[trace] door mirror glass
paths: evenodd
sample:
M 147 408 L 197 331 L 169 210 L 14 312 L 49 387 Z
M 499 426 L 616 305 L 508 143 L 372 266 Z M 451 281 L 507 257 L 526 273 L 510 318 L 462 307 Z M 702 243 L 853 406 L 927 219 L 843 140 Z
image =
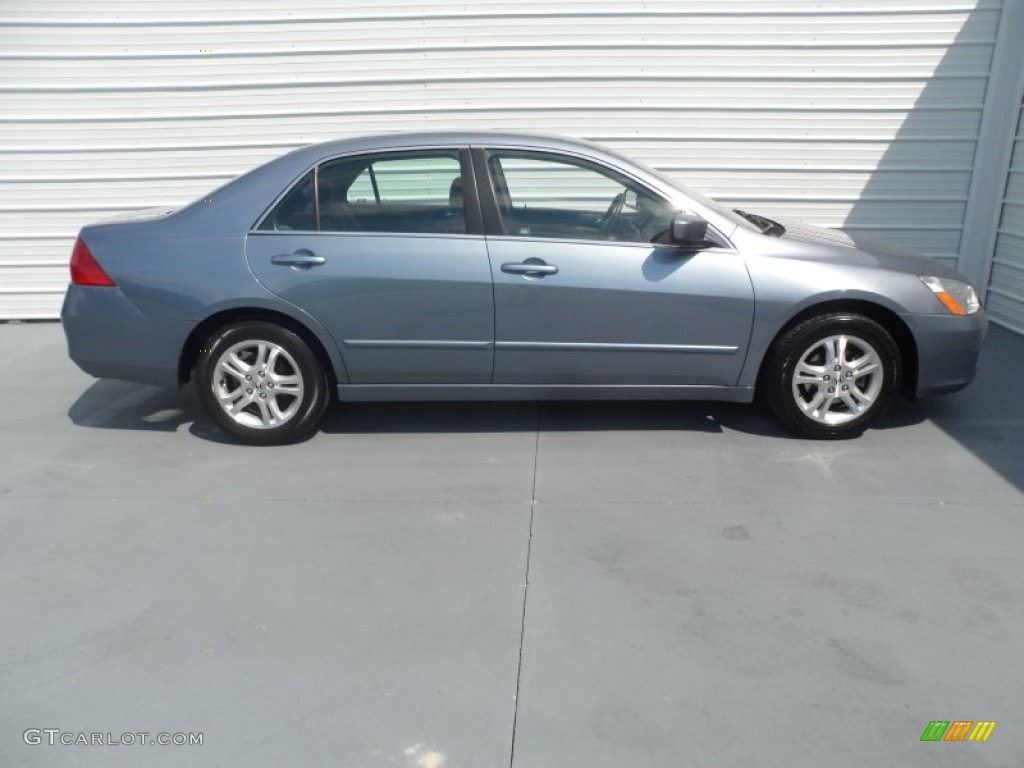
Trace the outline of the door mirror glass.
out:
M 684 214 L 674 216 L 671 226 L 671 243 L 678 245 L 700 245 L 706 242 L 708 226 L 708 222 L 699 216 Z

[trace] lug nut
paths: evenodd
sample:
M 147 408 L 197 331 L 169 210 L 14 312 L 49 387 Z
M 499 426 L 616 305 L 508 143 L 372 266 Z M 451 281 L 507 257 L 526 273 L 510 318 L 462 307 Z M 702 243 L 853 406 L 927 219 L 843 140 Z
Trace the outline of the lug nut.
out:
M 253 391 L 251 388 L 246 390 L 247 394 L 250 395 L 254 392 Z
M 823 378 L 824 381 L 830 381 L 831 379 L 831 377 L 830 376 L 826 374 Z
M 247 374 L 245 378 L 246 378 L 247 381 L 251 381 L 252 380 L 252 376 Z
M 835 371 L 839 371 L 841 370 L 841 366 L 840 365 L 836 365 L 834 368 Z
M 274 386 L 273 382 L 268 382 L 267 385 L 268 388 L 273 388 Z
M 263 399 L 267 398 L 266 397 L 266 393 L 260 393 L 260 397 Z
M 828 389 L 828 393 L 831 394 L 832 394 L 835 392 L 835 388 L 833 387 L 829 387 Z
M 845 384 L 842 388 L 843 391 L 848 391 L 849 387 L 846 385 Z

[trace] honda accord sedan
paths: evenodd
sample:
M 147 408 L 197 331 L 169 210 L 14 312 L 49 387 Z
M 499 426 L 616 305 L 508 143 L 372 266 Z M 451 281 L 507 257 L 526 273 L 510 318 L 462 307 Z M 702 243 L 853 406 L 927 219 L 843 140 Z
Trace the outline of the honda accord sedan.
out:
M 597 399 L 674 399 L 749 402 L 759 395 L 789 430 L 809 438 L 857 437 L 902 394 L 911 398 L 955 391 L 971 382 L 988 322 L 974 290 L 962 275 L 936 261 L 826 230 L 724 207 L 652 169 L 591 143 L 537 135 L 447 132 L 370 136 L 305 147 L 273 160 L 180 209 L 149 211 L 84 227 L 75 243 L 62 319 L 71 359 L 90 375 L 172 386 L 193 382 L 209 416 L 223 431 L 246 443 L 280 444 L 309 436 L 331 401 Z

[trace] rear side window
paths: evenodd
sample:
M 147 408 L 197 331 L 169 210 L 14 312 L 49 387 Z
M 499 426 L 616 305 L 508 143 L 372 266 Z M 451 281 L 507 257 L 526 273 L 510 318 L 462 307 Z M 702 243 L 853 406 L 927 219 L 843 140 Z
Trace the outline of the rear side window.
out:
M 426 153 L 410 153 L 344 158 L 323 163 L 315 172 L 310 172 L 285 195 L 259 226 L 260 230 L 289 231 L 419 233 L 461 234 L 466 232 L 460 161 L 456 152 L 439 151 Z M 314 190 L 318 190 L 319 200 L 315 199 Z
M 324 163 L 319 170 L 320 231 L 347 232 L 433 233 L 466 233 L 460 161 L 455 151 L 394 156 L 365 156 L 341 159 Z
M 313 192 L 313 172 L 310 172 L 288 192 L 259 226 L 259 230 L 280 230 L 317 231 L 317 226 Z

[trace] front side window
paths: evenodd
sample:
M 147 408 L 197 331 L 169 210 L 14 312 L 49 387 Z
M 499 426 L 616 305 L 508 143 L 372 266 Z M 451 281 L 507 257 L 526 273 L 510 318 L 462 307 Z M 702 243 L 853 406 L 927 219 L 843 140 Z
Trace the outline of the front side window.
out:
M 326 162 L 300 180 L 278 203 L 259 226 L 260 230 L 291 230 L 333 232 L 439 233 L 466 233 L 460 161 L 456 152 L 445 152 L 409 153 L 343 158 Z
M 488 171 L 506 234 L 514 236 L 615 241 L 645 243 L 667 242 L 672 219 L 678 211 L 675 206 L 646 189 L 607 172 L 561 157 L 534 153 L 493 151 L 487 154 Z

